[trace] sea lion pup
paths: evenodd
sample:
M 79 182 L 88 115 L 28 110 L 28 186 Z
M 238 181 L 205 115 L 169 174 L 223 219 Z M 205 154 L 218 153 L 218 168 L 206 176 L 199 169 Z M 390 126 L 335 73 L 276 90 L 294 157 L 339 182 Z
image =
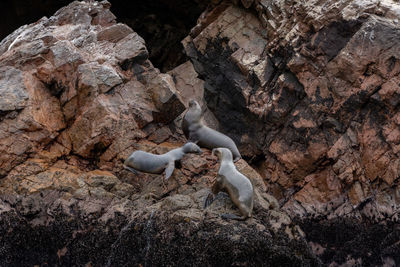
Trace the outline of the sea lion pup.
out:
M 202 116 L 202 111 L 200 106 L 198 102 L 192 99 L 189 103 L 189 107 L 183 118 L 182 123 L 182 129 L 186 137 L 189 141 L 194 142 L 200 146 L 210 149 L 222 147 L 228 148 L 232 153 L 234 158 L 234 162 L 238 161 L 241 157 L 240 153 L 236 145 L 232 139 L 224 134 L 217 131 L 206 126 L 201 122 Z
M 212 150 L 212 155 L 216 155 L 220 161 L 220 169 L 219 167 L 217 178 L 211 189 L 212 193 L 208 195 L 205 201 L 205 207 L 209 206 L 213 201 L 217 193 L 221 191 L 226 191 L 234 203 L 239 209 L 242 217 L 232 214 L 222 214 L 221 217 L 225 219 L 229 219 L 244 220 L 252 216 L 254 188 L 250 180 L 237 170 L 232 160 L 232 154 L 230 150 L 226 148 L 217 148 Z
M 201 154 L 202 152 L 199 146 L 191 142 L 189 142 L 179 148 L 174 149 L 164 154 L 158 155 L 139 150 L 134 152 L 125 160 L 124 164 L 124 168 L 136 173 L 136 170 L 148 173 L 161 174 L 165 169 L 165 180 L 168 180 L 172 174 L 175 168 L 175 162 L 180 161 L 183 156 L 187 153 L 192 153 Z

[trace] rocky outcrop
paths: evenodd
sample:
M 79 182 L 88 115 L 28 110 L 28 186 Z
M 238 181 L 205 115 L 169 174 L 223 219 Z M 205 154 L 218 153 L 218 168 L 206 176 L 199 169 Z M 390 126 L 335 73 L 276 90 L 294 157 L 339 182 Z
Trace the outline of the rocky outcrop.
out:
M 171 265 L 175 266 L 201 264 L 208 265 L 239 265 L 243 264 L 307 266 L 317 266 L 319 262 L 305 243 L 304 234 L 279 207 L 277 200 L 263 192 L 265 188 L 261 177 L 248 165 L 242 159 L 238 164 L 239 170 L 250 177 L 256 186 L 254 217 L 243 223 L 224 221 L 219 217 L 221 213 L 232 213 L 238 212 L 229 198 L 221 193 L 211 206 L 204 210 L 203 204 L 219 165 L 212 161 L 210 153 L 206 151 L 206 156 L 189 155 L 183 159 L 182 168 L 175 171 L 168 183 L 164 183 L 159 175 L 140 174 L 136 183 L 123 183 L 110 172 L 97 170 L 85 173 L 67 166 L 54 166 L 39 174 L 25 178 L 23 182 L 15 181 L 20 187 L 9 186 L 0 196 L 0 218 L 1 248 L 0 257 L 4 266 L 41 264 L 56 265 L 83 265 L 108 266 L 123 265 L 134 266 Z M 136 188 L 130 184 L 140 185 L 140 191 Z M 169 148 L 161 145 L 164 150 Z
M 398 107 L 399 97 L 398 77 L 400 68 L 398 57 L 399 28 L 396 19 L 397 5 L 388 1 L 380 5 L 376 3 L 369 5 L 365 2 L 335 1 L 321 9 L 311 1 L 298 3 L 271 1 L 242 1 L 244 6 L 252 6 L 258 12 L 258 16 L 241 7 L 229 5 L 203 15 L 196 29 L 184 42 L 187 53 L 191 58 L 198 73 L 205 78 L 205 96 L 209 107 L 219 120 L 222 130 L 231 133 L 240 145 L 241 152 L 255 164 L 267 183 L 270 191 L 279 198 L 286 209 L 298 216 L 319 216 L 340 217 L 348 215 L 365 216 L 374 221 L 389 220 L 397 221 L 399 211 L 397 180 L 400 176 Z
M 279 206 L 277 200 L 266 192 L 266 187 L 260 175 L 242 159 L 236 166 L 252 180 L 256 189 L 254 217 L 245 222 L 225 221 L 220 218 L 220 213 L 237 213 L 237 209 L 226 194 L 219 194 L 217 199 L 208 209 L 203 209 L 203 203 L 215 178 L 218 167 L 207 149 L 202 156 L 187 155 L 167 183 L 160 175 L 134 174 L 123 169 L 122 162 L 133 151 L 139 149 L 155 153 L 164 153 L 183 144 L 185 140 L 180 129 L 179 118 L 192 94 L 188 91 L 193 85 L 201 89 L 202 84 L 189 61 L 168 74 L 160 73 L 148 59 L 148 51 L 142 38 L 128 26 L 116 22 L 107 2 L 74 2 L 58 11 L 54 16 L 20 28 L 0 42 L 0 91 L 2 95 L 0 102 L 0 266 L 31 265 L 143 266 L 162 265 L 271 265 L 316 266 L 320 263 L 305 241 L 303 232 Z M 212 123 L 212 115 L 209 110 L 205 120 Z
M 108 2 L 89 4 L 75 2 L 57 12 L 55 16 L 21 28 L 2 41 L 0 45 L 2 74 L 0 88 L 5 96 L 1 101 L 1 147 L 0 175 L 4 176 L 27 159 L 44 157 L 53 163 L 66 155 L 69 159 L 82 157 L 91 161 L 95 160 L 102 163 L 88 164 L 88 168 L 98 167 L 111 171 L 125 155 L 119 155 L 122 151 L 131 150 L 132 143 L 149 135 L 148 129 L 157 130 L 159 122 L 169 124 L 184 110 L 184 106 L 169 75 L 159 73 L 147 59 L 148 53 L 143 39 L 125 24 L 116 24 L 114 15 L 108 10 Z
M 302 220 L 303 228 L 311 230 L 314 226 L 323 233 L 332 225 L 338 225 L 333 232 L 340 236 L 340 232 L 349 233 L 351 228 L 359 230 L 359 235 L 347 235 L 342 244 L 332 243 L 329 237 L 324 238 L 312 230 L 309 237 L 315 247 L 324 248 L 320 255 L 326 264 L 362 264 L 380 265 L 400 262 L 394 255 L 400 250 L 399 246 L 391 242 L 390 232 L 398 232 L 391 225 L 398 225 L 400 208 L 398 180 L 400 176 L 399 145 L 399 111 L 400 89 L 398 81 L 400 72 L 399 47 L 400 28 L 398 22 L 400 7 L 396 1 L 256 1 L 237 1 L 236 5 L 223 3 L 214 9 L 202 14 L 197 25 L 183 42 L 187 53 L 199 75 L 205 79 L 205 98 L 209 108 L 219 121 L 220 130 L 230 134 L 239 145 L 240 152 L 263 176 L 269 190 L 292 217 Z M 398 251 L 390 256 L 386 251 Z M 370 247 L 367 240 L 374 240 Z M 377 223 L 389 224 L 377 227 Z
M 207 265 L 319 265 L 316 254 L 325 265 L 400 265 L 399 252 L 399 135 L 399 4 L 395 1 L 277 1 L 244 0 L 240 1 L 212 1 L 183 42 L 190 63 L 169 40 L 178 40 L 187 29 L 179 21 L 190 21 L 206 3 L 178 1 L 177 13 L 186 14 L 169 27 L 160 13 L 123 19 L 143 31 L 142 36 L 126 25 L 117 22 L 108 2 L 73 2 L 53 16 L 19 28 L 0 43 L 0 241 L 0 257 L 6 265 L 48 264 L 53 265 L 191 265 L 200 263 Z M 218 218 L 221 213 L 238 211 L 223 193 L 207 210 L 201 207 L 216 174 L 217 166 L 207 150 L 202 157 L 189 155 L 166 184 L 158 175 L 132 174 L 122 168 L 122 161 L 136 148 L 161 154 L 186 142 L 180 129 L 181 115 L 190 98 L 198 99 L 205 111 L 205 123 L 227 134 L 237 142 L 244 159 L 238 163 L 239 169 L 253 180 L 256 186 L 255 217 L 245 222 L 227 222 Z M 165 73 L 161 73 L 149 59 L 154 58 Z M 171 9 L 171 1 L 159 2 Z M 147 11 L 153 4 L 142 4 Z

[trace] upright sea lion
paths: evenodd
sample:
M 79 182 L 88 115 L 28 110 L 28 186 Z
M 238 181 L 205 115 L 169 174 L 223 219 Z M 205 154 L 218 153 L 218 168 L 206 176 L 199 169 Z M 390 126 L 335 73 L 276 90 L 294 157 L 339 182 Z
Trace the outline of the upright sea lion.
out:
M 212 192 L 207 197 L 205 203 L 205 207 L 209 206 L 213 201 L 217 193 L 221 191 L 226 191 L 234 203 L 239 209 L 242 217 L 232 214 L 224 214 L 220 216 L 225 219 L 229 219 L 244 220 L 252 216 L 254 188 L 250 180 L 237 170 L 232 160 L 232 154 L 230 150 L 225 148 L 217 148 L 212 150 L 212 155 L 216 155 L 220 161 L 220 166 L 216 180 L 212 187 Z
M 201 147 L 209 148 L 210 149 L 222 147 L 228 148 L 232 153 L 234 158 L 234 162 L 238 161 L 241 157 L 240 153 L 236 145 L 232 139 L 224 134 L 223 134 L 204 125 L 201 120 L 202 118 L 202 111 L 200 106 L 198 102 L 194 100 L 189 101 L 189 107 L 183 118 L 182 123 L 182 128 L 184 133 L 186 137 L 189 141 L 197 143 Z
M 183 118 L 182 123 L 182 129 L 187 139 L 189 138 L 189 133 L 190 133 L 189 129 L 190 125 L 201 122 L 202 117 L 202 110 L 200 105 L 197 101 L 193 100 L 189 100 L 189 107 Z
M 148 173 L 159 174 L 165 170 L 165 179 L 168 180 L 172 174 L 174 170 L 176 161 L 180 161 L 183 156 L 187 153 L 192 153 L 201 154 L 202 152 L 199 146 L 191 142 L 189 142 L 179 148 L 174 149 L 164 154 L 159 155 L 146 152 L 140 150 L 133 152 L 125 161 L 123 167 L 135 173 L 136 170 Z

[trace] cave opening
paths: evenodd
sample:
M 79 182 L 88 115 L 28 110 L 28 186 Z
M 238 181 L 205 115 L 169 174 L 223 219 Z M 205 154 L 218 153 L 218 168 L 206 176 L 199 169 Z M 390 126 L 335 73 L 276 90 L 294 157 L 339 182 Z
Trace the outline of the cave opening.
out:
M 187 61 L 181 42 L 189 33 L 192 27 L 196 25 L 197 19 L 206 8 L 210 1 L 190 0 L 192 1 L 178 0 L 133 1 L 113 0 L 108 0 L 111 4 L 111 10 L 116 17 L 117 22 L 125 23 L 140 35 L 146 42 L 146 46 L 149 51 L 149 56 L 151 61 L 155 67 L 159 68 L 162 72 L 166 72 Z M 72 0 L 31 0 L 27 1 L 23 0 L 6 0 L 3 4 L 1 14 L 5 23 L 0 23 L 0 38 L 1 40 L 18 28 L 23 25 L 32 23 L 38 20 L 44 16 L 50 17 L 59 9 L 69 4 Z
M 166 0 L 146 1 L 135 1 L 109 0 L 112 3 L 111 10 L 116 16 L 118 21 L 126 24 L 139 34 L 146 42 L 146 46 L 149 51 L 149 57 L 154 66 L 158 68 L 163 72 L 166 72 L 185 62 L 187 59 L 182 46 L 181 42 L 189 33 L 191 29 L 196 25 L 197 19 L 206 8 L 209 1 Z

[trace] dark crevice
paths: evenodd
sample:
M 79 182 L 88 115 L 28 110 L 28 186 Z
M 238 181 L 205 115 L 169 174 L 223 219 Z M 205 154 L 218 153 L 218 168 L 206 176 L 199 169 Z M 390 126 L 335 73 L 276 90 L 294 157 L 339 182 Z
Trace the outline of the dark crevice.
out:
M 35 22 L 44 16 L 50 17 L 59 9 L 69 4 L 72 0 L 59 0 L 55 1 L 49 0 L 6 0 L 2 2 L 2 8 L 0 12 L 2 19 L 3 23 L 0 23 L 0 40 L 4 39 L 8 35 L 18 28 L 23 25 L 28 24 Z
M 5 110 L 0 110 L 0 122 L 4 120 L 5 119 L 15 119 L 17 116 L 22 110 L 23 109 L 20 109 L 16 110 L 9 110 L 3 111 Z
M 206 8 L 209 1 L 160 0 L 152 1 L 133 1 L 111 0 L 112 5 L 111 10 L 116 16 L 118 21 L 126 24 L 139 34 L 146 42 L 146 47 L 148 48 L 150 61 L 163 72 L 166 72 L 185 62 L 187 59 L 184 53 L 181 41 L 188 35 L 191 28 L 195 26 L 197 19 Z

